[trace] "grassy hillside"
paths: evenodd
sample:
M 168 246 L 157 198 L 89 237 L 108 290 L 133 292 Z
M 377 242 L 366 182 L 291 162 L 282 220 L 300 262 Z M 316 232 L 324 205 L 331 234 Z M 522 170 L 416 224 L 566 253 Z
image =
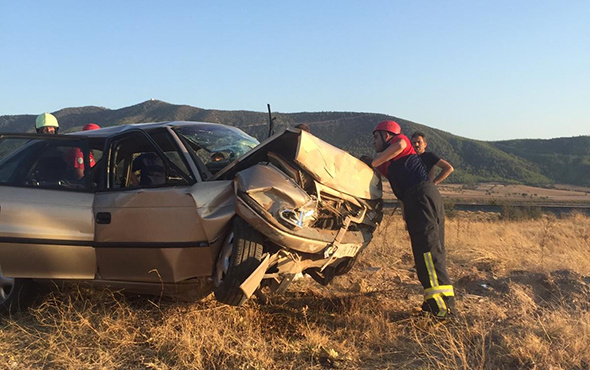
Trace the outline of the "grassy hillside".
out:
M 495 147 L 507 153 L 511 153 L 537 165 L 541 173 L 559 183 L 574 184 L 590 186 L 590 136 L 580 136 L 569 138 L 559 138 L 547 140 L 517 140 L 503 141 L 492 143 Z
M 447 181 L 462 183 L 492 181 L 496 182 L 541 185 L 556 183 L 590 186 L 590 136 L 544 140 L 518 140 L 495 142 L 484 142 L 461 137 L 417 123 L 396 117 L 372 113 L 338 112 L 308 112 L 285 114 L 276 112 L 275 131 L 301 123 L 308 123 L 315 135 L 358 156 L 363 154 L 374 155 L 371 145 L 371 134 L 375 124 L 384 119 L 395 119 L 408 136 L 416 130 L 424 132 L 428 136 L 429 148 L 453 164 L 456 170 Z M 236 126 L 261 140 L 268 135 L 268 113 L 262 112 L 209 110 L 183 105 L 175 105 L 160 101 L 151 100 L 136 105 L 115 110 L 98 107 L 69 108 L 54 112 L 60 123 L 60 130 L 64 132 L 80 130 L 85 123 L 94 122 L 104 127 L 130 123 L 181 120 L 213 122 Z M 0 116 L 0 130 L 6 132 L 34 132 L 34 115 Z

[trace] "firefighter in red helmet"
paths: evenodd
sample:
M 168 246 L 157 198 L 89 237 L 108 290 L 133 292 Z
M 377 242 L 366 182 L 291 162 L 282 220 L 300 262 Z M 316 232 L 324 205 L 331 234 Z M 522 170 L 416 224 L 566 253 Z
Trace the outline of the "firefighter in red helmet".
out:
M 100 126 L 94 123 L 89 123 L 85 125 L 84 125 L 82 130 L 84 131 L 95 130 L 100 129 Z
M 410 237 L 414 259 L 419 280 L 424 288 L 424 300 L 422 306 L 422 311 L 442 319 L 446 318 L 454 309 L 454 290 L 447 272 L 444 239 L 444 224 L 445 218 L 442 200 L 438 189 L 430 179 L 423 163 L 415 151 L 409 139 L 401 133 L 401 126 L 396 121 L 381 121 L 375 128 L 373 132 L 373 146 L 378 154 L 376 158 L 369 162 L 371 166 L 376 168 L 381 174 L 387 177 L 396 196 L 402 204 L 402 210 Z
M 76 179 L 81 179 L 84 175 L 84 154 L 80 148 L 72 148 L 66 155 L 66 161 L 73 167 Z M 100 126 L 94 123 L 89 123 L 84 125 L 82 130 L 84 131 L 95 130 L 100 129 Z M 89 164 L 91 168 L 95 166 L 95 159 L 91 150 L 88 155 Z

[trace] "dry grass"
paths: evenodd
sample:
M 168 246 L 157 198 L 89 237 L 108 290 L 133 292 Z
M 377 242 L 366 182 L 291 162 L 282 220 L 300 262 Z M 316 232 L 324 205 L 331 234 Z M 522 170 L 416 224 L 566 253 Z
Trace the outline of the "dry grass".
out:
M 447 220 L 447 245 L 450 273 L 456 284 L 460 314 L 455 320 L 442 324 L 411 315 L 412 308 L 421 303 L 421 288 L 415 276 L 407 234 L 400 216 L 387 216 L 374 241 L 364 252 L 352 272 L 337 279 L 328 287 L 319 286 L 308 279 L 299 279 L 283 296 L 273 297 L 268 305 L 258 305 L 254 300 L 239 308 L 220 305 L 211 298 L 193 304 L 131 296 L 79 286 L 52 292 L 27 312 L 0 319 L 0 369 L 42 368 L 75 369 L 288 369 L 338 367 L 344 368 L 383 369 L 495 369 L 499 368 L 586 369 L 590 368 L 590 219 L 577 215 L 564 219 L 548 218 L 518 222 L 498 221 L 485 215 L 468 214 Z
M 499 204 L 510 202 L 540 204 L 544 203 L 553 204 L 571 204 L 588 205 L 590 202 L 590 187 L 575 186 L 569 185 L 557 185 L 549 187 L 536 187 L 525 185 L 507 185 L 496 183 L 460 184 L 453 184 L 445 182 L 438 186 L 441 194 L 444 199 L 456 202 L 478 202 L 482 204 L 488 204 L 493 201 Z M 384 199 L 391 200 L 396 200 L 388 181 L 383 182 Z

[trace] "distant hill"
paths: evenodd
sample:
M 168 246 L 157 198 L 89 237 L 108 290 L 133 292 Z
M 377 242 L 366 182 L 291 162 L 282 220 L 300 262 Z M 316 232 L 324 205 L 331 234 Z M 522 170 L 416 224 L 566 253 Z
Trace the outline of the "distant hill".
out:
M 590 136 L 579 136 L 568 138 L 558 138 L 546 140 L 518 140 L 502 141 L 491 143 L 497 148 L 503 151 L 525 159 L 531 163 L 536 165 L 541 173 L 545 174 L 556 182 L 560 183 L 590 186 Z
M 393 116 L 373 113 L 343 112 L 307 112 L 286 114 L 274 113 L 276 130 L 302 123 L 307 123 L 315 135 L 357 156 L 364 154 L 374 155 L 371 144 L 371 134 L 375 124 L 384 119 L 394 119 L 401 125 L 403 132 L 408 135 L 417 130 L 424 132 L 428 137 L 429 148 L 453 164 L 455 171 L 447 181 L 459 183 L 486 182 L 521 183 L 532 185 L 545 185 L 556 183 L 590 186 L 590 136 L 544 140 L 517 140 L 486 142 L 460 137 L 447 132 Z M 156 100 L 151 100 L 136 105 L 114 110 L 95 106 L 67 108 L 52 113 L 59 119 L 61 133 L 80 130 L 85 123 L 94 122 L 104 127 L 132 123 L 183 120 L 221 123 L 238 127 L 261 140 L 268 135 L 268 112 L 210 110 L 184 105 L 176 105 Z M 14 116 L 0 116 L 0 132 L 34 132 L 35 115 L 18 115 Z

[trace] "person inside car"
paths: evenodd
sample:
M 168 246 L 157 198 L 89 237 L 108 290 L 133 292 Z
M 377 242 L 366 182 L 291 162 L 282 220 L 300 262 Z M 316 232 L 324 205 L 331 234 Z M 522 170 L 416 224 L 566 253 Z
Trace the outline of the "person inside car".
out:
M 49 113 L 43 113 L 36 117 L 35 126 L 36 132 L 44 134 L 57 134 L 59 129 L 59 125 L 56 117 Z
M 76 180 L 81 179 L 84 175 L 84 158 L 83 153 L 81 149 L 76 147 L 69 150 L 66 154 L 66 162 L 73 167 L 75 175 Z M 88 123 L 83 127 L 83 131 L 93 130 L 100 129 L 100 126 L 94 123 Z M 94 157 L 92 151 L 89 154 L 89 163 L 91 168 L 94 167 L 95 163 Z
M 166 177 L 164 164 L 162 159 L 153 152 L 147 152 L 141 154 L 133 160 L 132 172 L 134 173 L 139 172 L 139 179 L 135 176 L 131 176 L 131 180 L 134 185 L 145 186 L 154 186 L 161 185 L 166 183 Z

